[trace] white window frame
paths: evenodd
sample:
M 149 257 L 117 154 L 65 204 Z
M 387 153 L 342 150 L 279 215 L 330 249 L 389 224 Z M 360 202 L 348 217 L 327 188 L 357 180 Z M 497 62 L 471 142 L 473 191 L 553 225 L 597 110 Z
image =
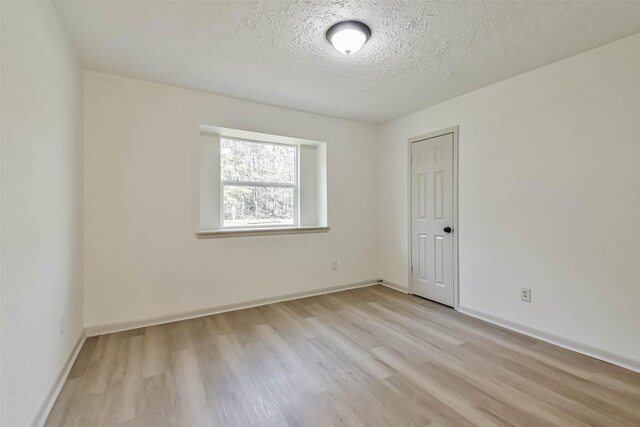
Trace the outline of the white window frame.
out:
M 230 230 L 284 228 L 299 227 L 299 185 L 300 181 L 299 172 L 299 145 L 287 144 L 247 139 L 246 138 L 226 137 L 222 136 L 220 139 L 219 150 L 219 165 L 218 169 L 220 185 L 219 193 L 220 199 L 220 222 L 219 229 Z M 280 146 L 293 147 L 295 155 L 294 164 L 294 183 L 290 184 L 286 183 L 275 183 L 256 181 L 244 181 L 222 180 L 222 139 L 251 143 Z M 244 225 L 238 226 L 225 226 L 224 186 L 266 187 L 277 188 L 292 188 L 294 192 L 293 223 L 289 224 L 261 224 L 253 226 L 248 226 Z

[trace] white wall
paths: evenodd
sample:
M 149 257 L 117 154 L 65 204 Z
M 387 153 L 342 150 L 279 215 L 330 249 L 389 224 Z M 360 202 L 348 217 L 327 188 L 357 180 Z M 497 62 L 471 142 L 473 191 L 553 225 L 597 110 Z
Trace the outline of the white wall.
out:
M 2 427 L 27 426 L 32 423 L 45 402 L 82 332 L 82 227 L 83 223 L 82 194 L 82 70 L 50 2 L 2 2 L 2 91 L 1 95 L 2 137 L 1 191 L 2 197 L 1 226 L 2 319 L 1 323 L 2 347 Z M 61 316 L 65 316 L 65 332 L 60 336 L 58 323 Z
M 2 139 L 3 135 L 2 130 L 3 117 L 1 111 L 1 102 L 2 96 L 1 92 L 2 80 L 2 70 L 3 72 L 1 50 L 2 42 L 3 28 L 2 24 L 3 20 L 2 18 L 3 2 L 0 2 L 0 178 L 2 171 L 1 162 L 2 156 Z M 0 182 L 0 322 L 2 318 L 2 254 L 1 248 L 2 234 L 2 191 L 1 180 Z M 2 336 L 2 328 L 0 323 L 0 426 L 2 423 L 2 409 L 3 405 L 2 392 L 2 361 L 3 357 Z
M 640 367 L 639 311 L 640 281 L 637 265 L 640 251 L 640 34 L 613 43 L 423 110 L 384 125 L 381 130 L 379 176 L 379 262 L 381 278 L 407 287 L 407 139 L 421 134 L 459 125 L 459 169 L 460 305 L 610 352 Z M 532 304 L 519 302 L 520 287 L 532 287 Z
M 92 72 L 85 72 L 85 322 L 88 327 L 143 319 L 373 279 L 378 277 L 376 257 L 376 126 L 299 112 L 174 87 Z M 210 125 L 328 142 L 329 233 L 213 239 L 195 239 L 198 222 L 199 125 Z M 331 271 L 331 260 L 339 261 L 339 270 Z

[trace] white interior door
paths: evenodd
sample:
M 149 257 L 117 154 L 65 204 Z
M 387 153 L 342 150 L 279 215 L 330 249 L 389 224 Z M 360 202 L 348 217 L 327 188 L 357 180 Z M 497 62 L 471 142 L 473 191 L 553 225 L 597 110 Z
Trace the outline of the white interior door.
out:
M 449 306 L 454 306 L 454 276 L 455 270 L 454 255 L 454 233 L 458 230 L 453 230 L 454 220 L 454 184 L 453 180 L 454 142 L 454 133 L 450 133 L 416 142 L 411 144 L 411 245 L 412 249 L 411 276 L 413 293 Z

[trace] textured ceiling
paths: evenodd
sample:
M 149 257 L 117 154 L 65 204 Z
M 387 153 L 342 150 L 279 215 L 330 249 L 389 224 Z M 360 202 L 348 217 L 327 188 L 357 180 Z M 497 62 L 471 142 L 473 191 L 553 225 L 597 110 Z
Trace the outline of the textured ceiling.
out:
M 383 122 L 484 86 L 640 31 L 640 1 L 374 1 L 203 1 L 69 1 L 56 0 L 54 4 L 88 69 L 166 83 L 294 109 L 371 122 Z M 358 19 L 370 25 L 373 35 L 361 51 L 350 57 L 341 56 L 325 40 L 325 31 L 333 23 L 345 19 Z

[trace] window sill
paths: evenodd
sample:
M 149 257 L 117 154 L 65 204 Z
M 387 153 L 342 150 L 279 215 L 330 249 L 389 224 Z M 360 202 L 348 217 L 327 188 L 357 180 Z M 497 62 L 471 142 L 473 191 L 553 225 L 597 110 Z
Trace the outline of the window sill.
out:
M 198 239 L 209 238 L 217 238 L 240 237 L 272 235 L 297 234 L 318 233 L 328 232 L 331 227 L 326 226 L 303 226 L 299 227 L 286 227 L 239 229 L 202 230 L 196 232 L 196 236 Z

